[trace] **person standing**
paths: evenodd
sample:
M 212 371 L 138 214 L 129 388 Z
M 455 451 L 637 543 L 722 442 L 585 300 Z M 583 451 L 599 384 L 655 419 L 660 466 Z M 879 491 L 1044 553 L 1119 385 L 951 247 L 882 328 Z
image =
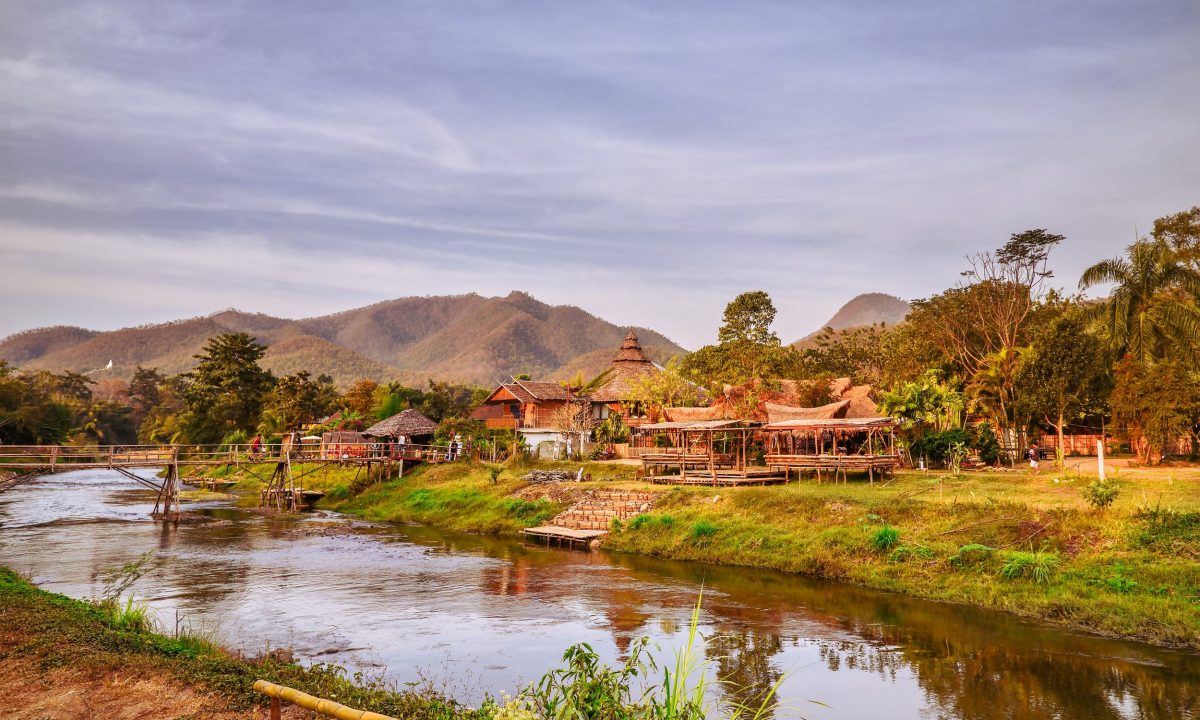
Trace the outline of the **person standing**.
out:
M 1030 467 L 1033 475 L 1039 475 L 1040 471 L 1039 467 L 1040 451 L 1036 442 L 1031 444 L 1027 452 Z

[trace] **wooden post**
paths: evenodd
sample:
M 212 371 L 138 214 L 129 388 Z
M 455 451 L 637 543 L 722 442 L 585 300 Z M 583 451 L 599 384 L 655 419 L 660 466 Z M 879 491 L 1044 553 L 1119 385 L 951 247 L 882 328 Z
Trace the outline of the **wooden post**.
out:
M 272 697 L 270 703 L 270 720 L 281 720 L 281 704 L 279 698 L 275 697 Z

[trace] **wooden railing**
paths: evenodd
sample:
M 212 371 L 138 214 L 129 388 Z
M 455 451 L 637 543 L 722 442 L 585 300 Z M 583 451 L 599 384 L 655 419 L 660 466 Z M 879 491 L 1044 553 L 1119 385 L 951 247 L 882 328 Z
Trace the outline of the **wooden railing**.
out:
M 265 695 L 271 699 L 269 716 L 271 720 L 281 720 L 281 703 L 286 702 L 314 712 L 322 716 L 339 720 L 397 720 L 392 717 L 368 711 L 358 710 L 327 699 L 319 698 L 289 687 L 278 685 L 261 679 L 254 682 L 253 690 Z
M 214 465 L 247 463 L 294 462 L 377 461 L 397 460 L 442 462 L 465 459 L 471 454 L 465 442 L 452 447 L 448 444 L 376 443 L 364 442 L 331 444 L 326 446 L 293 445 L 283 449 L 279 444 L 183 445 L 66 446 L 26 445 L 0 445 L 0 469 L 39 468 L 53 472 L 71 469 L 102 468 L 140 468 L 171 465 Z

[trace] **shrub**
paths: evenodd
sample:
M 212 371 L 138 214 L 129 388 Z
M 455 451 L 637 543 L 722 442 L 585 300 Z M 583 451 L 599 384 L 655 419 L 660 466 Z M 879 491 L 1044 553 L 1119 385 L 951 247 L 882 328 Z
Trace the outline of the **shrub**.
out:
M 344 484 L 339 484 L 328 491 L 325 497 L 331 500 L 338 501 L 345 500 L 350 496 L 350 492 L 348 486 Z
M 701 520 L 693 524 L 690 531 L 689 537 L 694 541 L 706 540 L 712 537 L 718 530 L 717 526 L 707 521 Z
M 628 529 L 632 531 L 640 530 L 642 527 L 652 522 L 652 517 L 648 515 L 638 515 L 631 519 L 628 524 Z
M 1000 572 L 1000 576 L 1007 580 L 1014 580 L 1020 578 L 1030 579 L 1039 584 L 1048 584 L 1053 577 L 1060 564 L 1060 557 L 1055 553 L 1043 551 L 1032 552 L 1014 551 L 1005 554 L 1005 563 Z
M 1081 493 L 1085 500 L 1094 508 L 1098 510 L 1103 510 L 1111 506 L 1118 496 L 1120 491 L 1115 482 L 1097 478 L 1081 489 Z
M 878 552 L 884 552 L 890 550 L 899 544 L 900 534 L 899 529 L 889 525 L 885 525 L 874 532 L 871 541 L 871 545 L 872 549 Z
M 949 559 L 950 564 L 955 567 L 964 567 L 968 565 L 980 563 L 990 558 L 994 552 L 993 548 L 989 547 L 985 545 L 972 543 L 961 546 L 956 554 Z
M 982 462 L 989 465 L 994 465 L 1000 458 L 1000 444 L 990 424 L 982 423 L 972 428 L 972 444 L 978 451 Z
M 615 534 L 622 532 L 623 524 L 619 518 L 613 517 L 610 523 L 610 531 Z

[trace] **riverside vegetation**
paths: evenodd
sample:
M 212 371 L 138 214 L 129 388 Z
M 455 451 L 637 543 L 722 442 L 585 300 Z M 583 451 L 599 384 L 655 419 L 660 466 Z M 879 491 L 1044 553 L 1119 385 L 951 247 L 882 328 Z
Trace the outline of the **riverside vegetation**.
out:
M 999 610 L 1059 625 L 1173 647 L 1200 648 L 1200 496 L 1194 489 L 1200 470 L 1123 469 L 1103 484 L 1085 475 L 1034 476 L 1018 471 L 963 472 L 958 476 L 902 472 L 888 484 L 795 482 L 781 486 L 734 488 L 675 487 L 661 494 L 651 512 L 613 526 L 604 548 L 667 558 L 782 570 L 925 598 Z M 507 466 L 493 481 L 492 465 L 461 463 L 417 467 L 400 478 L 367 487 L 355 485 L 355 470 L 335 469 L 306 477 L 306 485 L 328 491 L 320 506 L 371 520 L 421 523 L 466 532 L 512 534 L 547 521 L 569 506 L 572 496 L 596 488 L 653 488 L 636 480 L 630 465 L 591 462 L 583 467 L 593 481 L 533 487 L 519 478 L 531 468 L 554 464 L 526 461 Z M 257 498 L 258 480 L 247 476 L 238 488 Z

